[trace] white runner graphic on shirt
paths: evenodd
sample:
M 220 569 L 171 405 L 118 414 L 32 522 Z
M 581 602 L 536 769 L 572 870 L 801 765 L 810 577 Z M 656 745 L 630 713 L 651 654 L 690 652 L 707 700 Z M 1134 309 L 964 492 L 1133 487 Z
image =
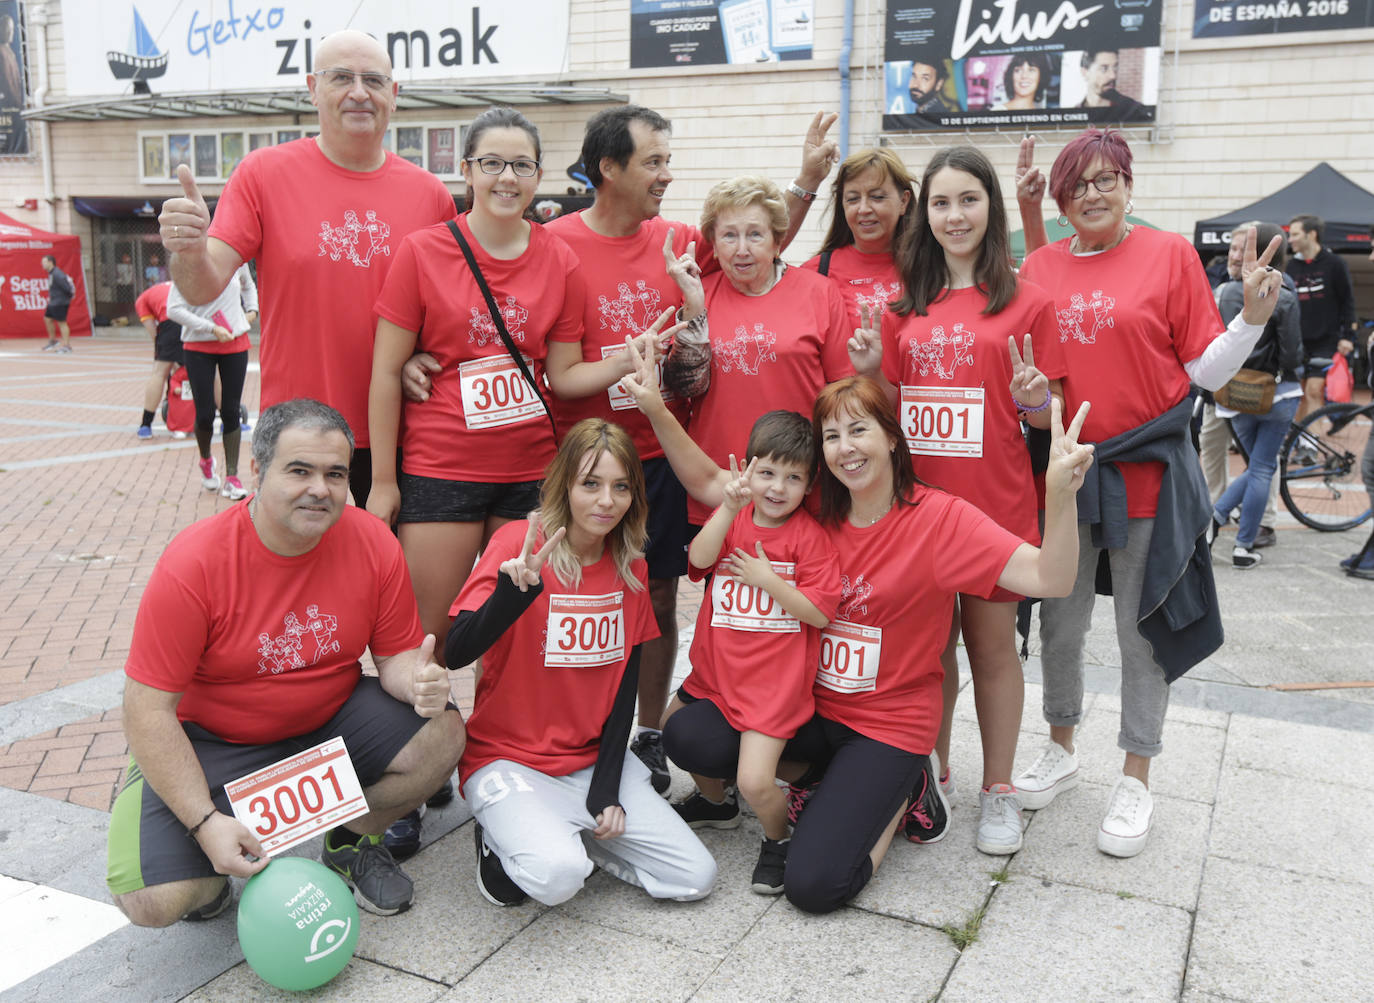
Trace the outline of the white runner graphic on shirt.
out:
M 1081 293 L 1073 293 L 1070 299 L 1070 306 L 1056 313 L 1060 334 L 1060 342 L 1065 342 L 1071 337 L 1083 344 L 1096 344 L 1098 333 L 1115 326 L 1112 311 L 1116 303 L 1115 297 L 1104 296 L 1101 290 L 1093 290 L 1090 300 L 1086 301 Z M 1085 324 L 1090 313 L 1091 318 L 1085 331 Z
M 756 322 L 750 332 L 743 324 L 736 327 L 733 340 L 720 342 L 713 345 L 714 355 L 724 373 L 730 373 L 734 368 L 747 375 L 758 375 L 763 362 L 777 362 L 775 347 L 777 338 L 774 333 L 765 329 L 762 322 Z
M 378 218 L 375 210 L 365 210 L 364 219 L 359 221 L 357 210 L 350 209 L 344 211 L 344 223 L 337 227 L 327 220 L 321 220 L 317 256 L 327 256 L 333 261 L 347 260 L 357 267 L 369 268 L 373 257 L 377 255 L 389 256 L 391 252 L 389 241 L 391 226 Z

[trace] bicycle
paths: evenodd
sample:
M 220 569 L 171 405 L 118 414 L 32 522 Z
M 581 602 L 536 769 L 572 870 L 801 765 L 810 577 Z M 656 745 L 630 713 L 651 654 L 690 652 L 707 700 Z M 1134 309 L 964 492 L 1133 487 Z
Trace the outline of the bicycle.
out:
M 1301 524 L 1322 532 L 1337 532 L 1357 527 L 1369 519 L 1373 510 L 1361 474 L 1361 462 L 1374 418 L 1373 401 L 1367 404 L 1339 403 L 1328 404 L 1292 424 L 1281 446 L 1279 456 L 1280 494 L 1287 509 Z

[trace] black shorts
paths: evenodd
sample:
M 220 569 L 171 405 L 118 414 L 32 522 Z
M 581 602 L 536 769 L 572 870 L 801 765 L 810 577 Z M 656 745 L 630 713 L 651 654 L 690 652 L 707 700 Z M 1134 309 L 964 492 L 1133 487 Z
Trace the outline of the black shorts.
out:
M 687 513 L 687 493 L 673 472 L 667 458 L 660 457 L 643 461 L 648 507 L 646 561 L 650 579 L 674 579 L 688 573 L 687 551 L 691 538 L 688 530 Z
M 65 304 L 55 305 L 50 303 L 45 309 L 44 316 L 55 321 L 64 322 L 67 320 L 70 304 Z
M 492 483 L 438 479 L 403 473 L 397 478 L 402 501 L 397 523 L 454 522 L 483 522 L 490 516 L 512 519 L 524 518 L 539 505 L 540 480 L 505 483 Z
M 172 321 L 163 321 L 157 328 L 154 343 L 154 360 L 160 362 L 171 362 L 178 366 L 183 364 L 184 356 L 181 339 L 181 326 Z
M 246 745 L 227 742 L 196 724 L 182 724 L 207 780 L 216 808 L 232 815 L 224 784 L 334 737 L 342 737 L 364 790 L 379 781 L 390 763 L 427 722 L 410 707 L 386 694 L 375 677 L 364 677 L 332 719 L 315 731 L 266 745 Z M 146 782 L 138 765 L 131 760 L 126 780 L 112 808 L 109 835 L 107 884 L 113 894 L 124 894 L 157 884 L 214 876 L 216 872 L 194 838 L 187 835 L 185 827 Z

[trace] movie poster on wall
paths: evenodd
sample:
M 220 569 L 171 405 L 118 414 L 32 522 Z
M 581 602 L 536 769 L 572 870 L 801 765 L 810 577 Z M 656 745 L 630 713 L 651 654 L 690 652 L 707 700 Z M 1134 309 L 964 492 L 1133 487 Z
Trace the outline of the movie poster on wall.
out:
M 1162 0 L 955 0 L 937 5 L 926 0 L 889 0 L 886 20 L 883 129 L 889 131 L 960 129 L 979 127 L 1076 127 L 1091 124 L 1125 124 L 1154 121 L 1159 90 Z
M 23 155 L 29 153 L 26 123 L 21 116 L 27 97 L 21 32 L 23 12 L 16 0 L 0 0 L 0 155 Z
M 748 64 L 812 58 L 814 0 L 631 0 L 631 68 L 681 65 Z

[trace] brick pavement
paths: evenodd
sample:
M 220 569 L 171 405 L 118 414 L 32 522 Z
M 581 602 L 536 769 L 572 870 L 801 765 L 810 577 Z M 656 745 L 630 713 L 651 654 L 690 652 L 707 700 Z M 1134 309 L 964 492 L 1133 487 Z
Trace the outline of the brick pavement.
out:
M 71 356 L 40 352 L 44 340 L 0 340 L 0 497 L 5 498 L 0 527 L 0 707 L 123 668 L 141 595 L 157 558 L 177 531 L 232 504 L 200 487 L 193 440 L 174 440 L 156 419 L 154 440 L 136 440 L 143 384 L 152 363 L 148 340 L 130 334 L 103 334 L 91 339 L 75 339 Z M 127 759 L 118 708 L 0 746 L 0 786 L 108 811 Z M 682 581 L 678 624 L 686 628 L 694 622 L 702 586 Z M 466 715 L 473 703 L 473 675 L 466 670 L 453 673 L 453 697 Z M 254 349 L 244 396 L 253 417 L 257 415 L 259 386 Z M 245 440 L 239 474 L 252 489 L 248 468 L 249 443 Z M 217 440 L 212 451 L 219 463 L 223 457 Z

